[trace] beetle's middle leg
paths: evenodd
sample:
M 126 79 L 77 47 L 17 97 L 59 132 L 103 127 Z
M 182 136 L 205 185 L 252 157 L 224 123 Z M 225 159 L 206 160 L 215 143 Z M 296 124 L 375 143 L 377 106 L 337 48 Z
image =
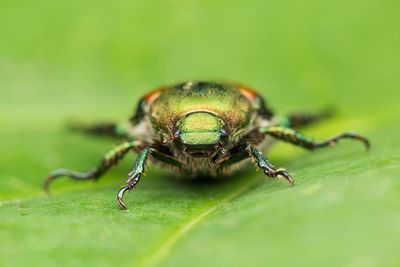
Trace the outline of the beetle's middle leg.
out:
M 135 141 L 131 141 L 129 142 L 125 142 L 117 146 L 106 154 L 98 165 L 91 170 L 87 172 L 79 172 L 71 170 L 65 169 L 56 169 L 50 172 L 48 176 L 43 185 L 44 188 L 47 192 L 51 182 L 52 182 L 57 178 L 62 176 L 66 176 L 76 180 L 95 180 L 99 178 L 109 169 L 113 166 L 117 164 L 129 151 L 139 146 L 142 143 Z
M 344 139 L 350 139 L 357 140 L 363 142 L 367 149 L 368 149 L 370 145 L 369 140 L 365 137 L 356 133 L 352 132 L 344 132 L 325 140 L 320 141 L 316 141 L 308 137 L 293 129 L 284 127 L 276 126 L 261 128 L 260 132 L 267 134 L 277 139 L 294 144 L 295 145 L 300 146 L 307 149 L 312 150 L 319 148 L 336 145 L 339 140 Z

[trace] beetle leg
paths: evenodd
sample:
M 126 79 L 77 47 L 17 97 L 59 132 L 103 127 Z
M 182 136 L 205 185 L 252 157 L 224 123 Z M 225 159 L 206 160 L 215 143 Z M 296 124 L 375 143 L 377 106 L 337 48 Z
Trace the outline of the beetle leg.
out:
M 249 145 L 246 149 L 249 154 L 249 156 L 255 160 L 258 167 L 263 170 L 264 174 L 265 174 L 269 177 L 274 178 L 284 177 L 292 186 L 294 184 L 294 180 L 284 168 L 275 168 L 275 166 L 271 163 L 268 160 L 259 149 L 256 148 Z
M 102 176 L 106 171 L 116 164 L 132 149 L 139 146 L 141 144 L 138 142 L 132 141 L 130 142 L 125 142 L 117 146 L 106 154 L 98 165 L 91 170 L 87 172 L 79 172 L 71 170 L 65 169 L 56 169 L 50 172 L 48 176 L 43 185 L 44 189 L 48 192 L 50 183 L 57 178 L 62 176 L 66 176 L 76 180 L 92 180 L 90 179 L 96 180 Z
M 250 158 L 254 159 L 258 167 L 263 170 L 264 174 L 272 178 L 281 177 L 285 178 L 292 186 L 294 184 L 294 180 L 292 178 L 285 169 L 281 168 L 276 169 L 274 165 L 268 161 L 261 151 L 253 146 L 248 145 L 244 147 L 241 147 L 233 153 L 229 155 L 214 162 L 214 164 L 218 164 L 220 169 L 227 168 L 246 159 Z
M 365 137 L 356 133 L 352 132 L 344 132 L 337 135 L 326 140 L 320 141 L 316 141 L 310 138 L 303 135 L 297 131 L 293 129 L 284 127 L 273 127 L 269 127 L 261 128 L 260 132 L 267 134 L 277 139 L 291 143 L 295 145 L 300 146 L 307 149 L 312 150 L 319 148 L 336 145 L 339 140 L 347 138 L 348 139 L 352 139 L 357 140 L 363 142 L 368 150 L 370 146 L 369 140 Z
M 71 130 L 78 131 L 94 135 L 100 136 L 104 136 L 118 138 L 124 138 L 129 137 L 128 131 L 127 130 L 127 126 L 124 124 L 119 124 L 112 122 L 100 122 L 92 125 L 71 124 L 70 128 Z
M 225 156 L 221 157 L 217 157 L 212 160 L 212 163 L 219 166 L 220 169 L 228 167 L 249 158 L 249 154 L 246 150 L 246 146 L 240 146 L 233 149 L 235 150 L 232 151 L 228 151 Z
M 306 112 L 292 113 L 288 115 L 290 116 L 285 117 L 282 124 L 283 126 L 293 128 L 297 128 L 306 126 L 319 122 L 323 120 L 332 117 L 333 113 L 335 112 L 331 109 L 327 109 L 317 113 Z
M 118 192 L 117 196 L 117 200 L 118 204 L 121 209 L 126 209 L 127 207 L 123 199 L 125 192 L 134 189 L 139 182 L 142 175 L 145 171 L 148 159 L 151 151 L 149 147 L 146 147 L 139 153 L 137 158 L 135 161 L 133 166 L 131 170 L 128 174 L 128 178 L 126 182 L 126 185 L 122 187 L 121 188 Z

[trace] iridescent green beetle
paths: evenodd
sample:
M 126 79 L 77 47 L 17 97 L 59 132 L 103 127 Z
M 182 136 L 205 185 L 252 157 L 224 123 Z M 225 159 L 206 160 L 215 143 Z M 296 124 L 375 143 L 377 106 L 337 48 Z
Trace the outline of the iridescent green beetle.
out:
M 262 152 L 275 138 L 311 150 L 318 148 L 335 145 L 340 139 L 349 138 L 362 141 L 368 149 L 369 143 L 367 138 L 352 132 L 344 132 L 324 141 L 315 141 L 303 135 L 295 129 L 307 125 L 326 117 L 327 113 L 313 114 L 307 113 L 293 114 L 283 118 L 276 116 L 256 91 L 240 84 L 211 82 L 191 81 L 172 86 L 161 87 L 144 96 L 140 101 L 135 114 L 131 117 L 128 126 L 122 127 L 113 123 L 101 123 L 88 127 L 82 127 L 78 129 L 95 134 L 108 135 L 122 138 L 126 140 L 106 154 L 98 166 L 87 172 L 83 173 L 65 169 L 57 169 L 51 172 L 45 181 L 44 186 L 47 191 L 51 181 L 60 176 L 66 176 L 79 180 L 96 180 L 126 155 L 130 151 L 138 152 L 138 156 L 128 176 L 126 183 L 118 192 L 117 199 L 120 208 L 126 208 L 123 198 L 125 192 L 135 188 L 150 161 L 183 174 L 188 177 L 202 177 L 207 176 L 214 177 L 229 173 L 243 166 L 246 159 L 253 159 L 258 167 L 269 177 L 283 177 L 291 184 L 295 182 L 285 169 L 276 167 L 269 162 Z

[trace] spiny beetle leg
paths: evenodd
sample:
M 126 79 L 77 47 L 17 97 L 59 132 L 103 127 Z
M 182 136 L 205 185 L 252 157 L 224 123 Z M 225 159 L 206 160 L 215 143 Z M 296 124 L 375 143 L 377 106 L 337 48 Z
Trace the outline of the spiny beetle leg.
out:
M 128 152 L 139 145 L 139 143 L 134 141 L 129 142 L 125 142 L 119 145 L 105 155 L 99 164 L 91 170 L 87 172 L 79 172 L 71 170 L 65 169 L 57 169 L 50 172 L 50 173 L 43 183 L 43 187 L 46 192 L 49 192 L 49 187 L 52 182 L 59 177 L 65 176 L 75 180 L 96 180 L 102 176 L 105 172 L 113 166 L 117 164 Z
M 264 174 L 265 174 L 270 177 L 275 178 L 284 177 L 291 185 L 295 184 L 293 179 L 286 170 L 282 168 L 276 169 L 275 166 L 270 163 L 260 150 L 254 147 L 248 145 L 247 150 L 248 151 L 250 156 L 255 159 L 258 167 L 263 170 Z
M 334 114 L 334 110 L 332 109 L 326 109 L 319 112 L 298 112 L 289 114 L 284 120 L 285 123 L 282 125 L 284 126 L 292 128 L 297 128 L 311 125 L 319 122 L 325 119 L 330 118 Z
M 126 209 L 127 207 L 124 201 L 124 195 L 126 191 L 130 191 L 136 187 L 140 180 L 141 176 L 145 171 L 148 159 L 151 151 L 149 147 L 145 147 L 139 154 L 136 160 L 135 161 L 134 165 L 130 172 L 128 174 L 128 178 L 126 182 L 126 185 L 122 187 L 121 188 L 118 192 L 117 196 L 117 200 L 118 206 L 122 209 Z
M 370 144 L 369 140 L 365 137 L 359 134 L 352 132 L 344 132 L 330 138 L 326 140 L 320 141 L 316 141 L 310 138 L 305 136 L 299 132 L 293 129 L 284 127 L 276 126 L 271 127 L 267 127 L 260 129 L 261 133 L 267 134 L 277 139 L 294 144 L 295 145 L 300 146 L 307 149 L 312 150 L 319 148 L 330 146 L 333 146 L 337 144 L 339 140 L 344 139 L 351 139 L 361 141 L 365 146 L 368 151 Z
M 129 137 L 128 129 L 126 124 L 120 123 L 119 124 L 112 122 L 100 122 L 90 125 L 76 124 L 78 123 L 71 124 L 69 128 L 74 131 L 77 131 L 87 133 L 92 135 L 103 136 L 118 138 L 125 138 Z

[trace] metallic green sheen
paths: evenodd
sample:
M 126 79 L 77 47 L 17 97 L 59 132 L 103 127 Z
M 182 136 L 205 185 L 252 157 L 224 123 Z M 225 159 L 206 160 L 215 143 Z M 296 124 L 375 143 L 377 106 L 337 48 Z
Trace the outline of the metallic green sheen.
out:
M 206 112 L 214 114 L 220 117 L 226 124 L 229 136 L 234 137 L 241 134 L 254 120 L 257 114 L 257 106 L 239 92 L 235 85 L 215 83 L 203 83 L 199 82 L 190 83 L 190 82 L 171 87 L 167 87 L 161 90 L 159 97 L 149 106 L 151 118 L 150 119 L 154 127 L 155 127 L 168 136 L 172 132 L 174 127 L 179 119 L 190 113 L 197 112 Z
M 351 139 L 361 141 L 369 149 L 368 139 L 354 132 L 342 132 L 326 140 L 316 141 L 298 132 L 296 128 L 311 124 L 327 117 L 327 113 L 296 113 L 284 118 L 277 117 L 267 105 L 259 94 L 251 88 L 241 84 L 197 81 L 191 81 L 172 86 L 160 87 L 148 93 L 141 99 L 135 112 L 126 126 L 113 123 L 101 123 L 87 127 L 76 128 L 97 135 L 107 135 L 128 140 L 119 145 L 104 156 L 98 165 L 86 172 L 78 172 L 67 169 L 57 169 L 51 172 L 44 182 L 44 187 L 47 191 L 49 184 L 58 177 L 66 176 L 76 180 L 96 180 L 125 156 L 127 152 L 133 150 L 137 152 L 138 156 L 125 184 L 117 193 L 117 202 L 120 208 L 125 209 L 124 194 L 136 187 L 145 171 L 147 164 L 153 162 L 171 170 L 184 174 L 184 178 L 203 177 L 213 177 L 231 173 L 242 167 L 246 159 L 252 159 L 265 175 L 272 178 L 285 178 L 291 185 L 295 181 L 285 169 L 275 167 L 262 152 L 275 138 L 310 150 L 336 145 L 341 139 Z
M 224 121 L 214 114 L 206 112 L 193 112 L 195 113 L 190 113 L 179 120 L 177 124 L 177 127 L 180 133 L 180 137 L 183 144 L 186 145 L 215 144 L 220 141 L 222 131 L 225 126 Z

